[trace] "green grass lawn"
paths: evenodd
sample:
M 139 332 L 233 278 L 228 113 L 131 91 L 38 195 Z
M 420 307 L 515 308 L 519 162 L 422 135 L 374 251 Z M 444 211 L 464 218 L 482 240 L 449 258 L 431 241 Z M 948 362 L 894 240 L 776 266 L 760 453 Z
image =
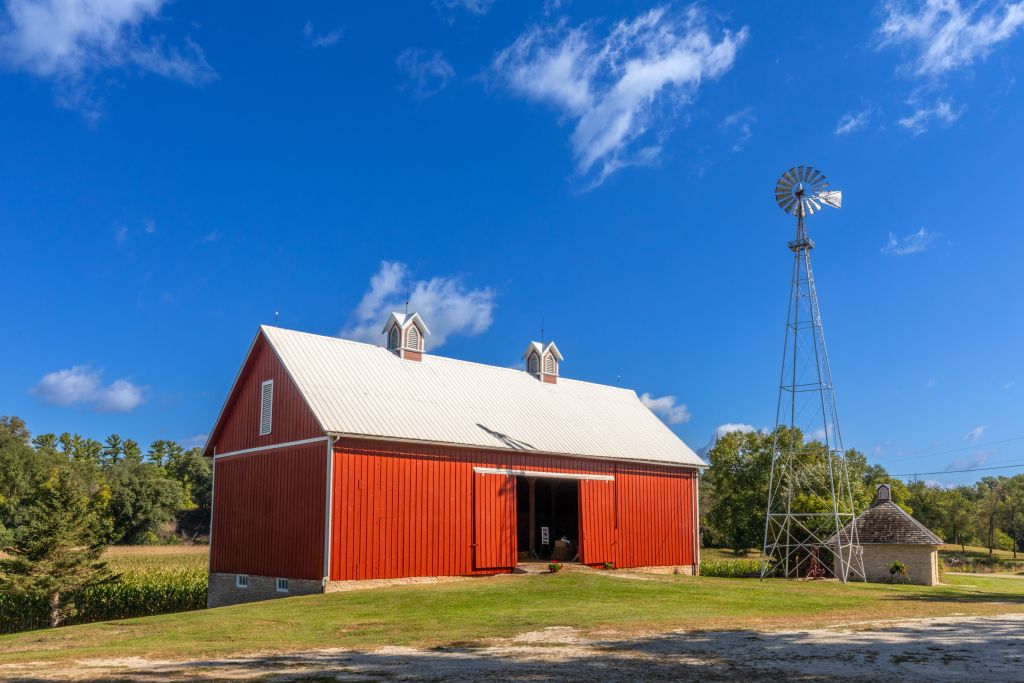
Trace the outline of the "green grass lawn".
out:
M 642 580 L 614 577 L 601 572 L 564 572 L 552 575 L 507 576 L 441 584 L 398 587 L 286 599 L 215 609 L 30 632 L 0 637 L 0 662 L 139 656 L 178 658 L 336 647 L 371 648 L 386 645 L 440 646 L 471 643 L 554 626 L 577 627 L 585 631 L 624 634 L 683 629 L 795 628 L 906 617 L 1024 613 L 1024 580 L 967 576 L 948 577 L 949 586 L 927 587 L 862 584 L 843 586 L 835 582 L 700 578 L 642 574 Z

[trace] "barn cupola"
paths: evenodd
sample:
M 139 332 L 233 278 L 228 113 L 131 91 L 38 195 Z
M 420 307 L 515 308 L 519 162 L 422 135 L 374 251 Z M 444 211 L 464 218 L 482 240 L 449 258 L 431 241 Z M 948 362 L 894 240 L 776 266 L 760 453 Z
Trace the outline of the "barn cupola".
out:
M 431 333 L 418 313 L 407 314 L 392 312 L 389 317 L 382 331 L 386 336 L 386 347 L 400 357 L 410 360 L 421 361 L 425 348 L 424 339 Z
M 529 344 L 524 354 L 527 372 L 544 382 L 553 384 L 557 383 L 559 365 L 562 361 L 563 357 L 554 342 L 548 342 L 547 346 L 535 341 Z

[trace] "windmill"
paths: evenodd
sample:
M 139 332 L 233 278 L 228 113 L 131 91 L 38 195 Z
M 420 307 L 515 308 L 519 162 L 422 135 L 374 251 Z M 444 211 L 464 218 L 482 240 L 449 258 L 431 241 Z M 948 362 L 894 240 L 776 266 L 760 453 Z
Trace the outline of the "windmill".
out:
M 797 166 L 783 173 L 775 188 L 775 198 L 781 208 L 798 219 L 796 239 L 787 243 L 794 255 L 789 306 L 778 399 L 760 576 L 779 575 L 789 578 L 833 576 L 843 582 L 864 579 L 862 552 L 853 522 L 855 515 L 848 465 L 839 427 L 835 396 L 810 258 L 814 243 L 807 235 L 805 219 L 824 207 L 841 208 L 842 192 L 830 188 L 825 175 L 810 166 Z

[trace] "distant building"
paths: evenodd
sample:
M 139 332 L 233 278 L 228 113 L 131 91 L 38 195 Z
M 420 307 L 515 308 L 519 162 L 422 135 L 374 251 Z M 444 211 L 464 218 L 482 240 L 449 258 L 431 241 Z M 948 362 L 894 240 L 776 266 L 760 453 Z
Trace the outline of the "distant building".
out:
M 880 484 L 876 490 L 876 498 L 869 508 L 852 522 L 856 527 L 859 541 L 863 548 L 863 556 L 866 579 L 873 582 L 891 582 L 890 568 L 896 560 L 907 566 L 910 584 L 935 585 L 939 583 L 938 562 L 938 549 L 943 541 L 891 500 L 891 487 L 887 484 Z M 847 538 L 850 531 L 847 526 L 841 533 Z M 835 536 L 828 542 L 834 542 Z
M 698 570 L 697 470 L 706 464 L 650 411 L 631 390 L 568 379 L 559 375 L 563 358 L 554 342 L 528 344 L 522 370 L 490 366 L 426 354 L 424 344 L 430 333 L 421 316 L 394 313 L 383 327 L 384 347 L 270 327 L 259 329 L 212 431 L 204 454 L 215 459 L 209 605 L 329 591 L 333 581 L 445 575 L 485 575 L 512 571 L 520 560 L 555 556 L 596 566 L 609 562 L 618 567 L 663 566 L 688 574 Z

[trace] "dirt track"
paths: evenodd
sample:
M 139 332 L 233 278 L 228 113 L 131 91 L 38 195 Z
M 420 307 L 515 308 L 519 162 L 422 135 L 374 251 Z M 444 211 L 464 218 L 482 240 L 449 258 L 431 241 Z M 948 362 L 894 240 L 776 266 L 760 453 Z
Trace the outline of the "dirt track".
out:
M 484 646 L 429 650 L 393 647 L 363 652 L 337 649 L 287 654 L 198 661 L 166 661 L 135 659 L 80 661 L 57 670 L 42 663 L 0 666 L 0 679 L 21 681 L 86 680 L 266 680 L 287 681 L 314 678 L 318 680 L 545 680 L 549 679 L 754 681 L 763 679 L 792 680 L 913 681 L 1024 680 L 1024 615 L 986 618 L 944 618 L 880 623 L 872 627 L 839 628 L 764 633 L 749 631 L 681 632 L 640 637 L 584 638 L 571 628 L 555 627 Z

